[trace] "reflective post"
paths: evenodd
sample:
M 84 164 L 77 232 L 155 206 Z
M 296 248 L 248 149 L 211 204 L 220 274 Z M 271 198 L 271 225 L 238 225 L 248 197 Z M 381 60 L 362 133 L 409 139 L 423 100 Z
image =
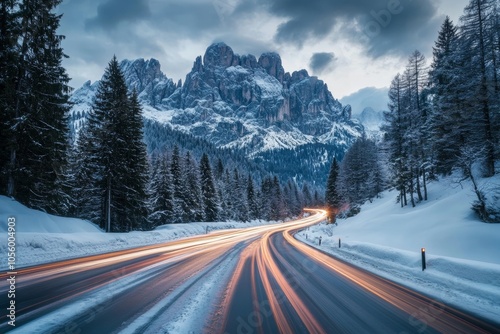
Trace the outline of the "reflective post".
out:
M 426 263 L 425 252 L 425 248 L 421 248 L 422 264 L 422 270 L 423 272 L 426 268 Z

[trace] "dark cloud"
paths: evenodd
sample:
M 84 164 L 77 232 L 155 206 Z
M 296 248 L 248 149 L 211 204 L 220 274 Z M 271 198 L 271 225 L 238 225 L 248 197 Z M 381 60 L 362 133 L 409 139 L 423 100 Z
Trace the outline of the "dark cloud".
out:
M 365 44 L 369 54 L 374 57 L 382 56 L 388 53 L 408 56 L 413 50 L 418 49 L 427 51 L 430 47 L 437 36 L 438 31 L 443 18 L 437 14 L 437 9 L 435 4 L 428 1 L 416 1 L 406 0 L 401 2 L 401 5 L 391 12 L 390 7 L 370 11 L 369 15 L 362 21 L 361 30 L 360 41 Z
M 161 2 L 155 3 L 156 7 L 152 9 L 153 13 L 151 24 L 158 28 L 163 30 L 167 33 L 171 33 L 180 38 L 186 37 L 193 38 L 198 38 L 203 35 L 212 34 L 215 32 L 220 31 L 224 24 L 225 13 L 212 1 L 206 2 L 174 0 L 175 1 Z
M 121 23 L 126 22 L 135 22 L 149 18 L 151 14 L 147 0 L 109 0 L 98 5 L 97 10 L 97 16 L 86 20 L 84 25 L 88 29 L 98 28 L 107 29 L 112 29 L 116 27 Z
M 332 68 L 336 60 L 335 54 L 332 52 L 322 52 L 318 53 L 314 53 L 310 60 L 309 66 L 315 75 L 316 74 L 320 74 L 324 72 L 325 70 L 330 69 Z
M 412 50 L 429 48 L 429 41 L 433 41 L 442 18 L 437 15 L 437 6 L 433 0 L 311 0 L 307 1 L 299 0 L 255 0 L 254 5 L 266 11 L 272 15 L 285 18 L 285 22 L 278 26 L 275 36 L 275 41 L 282 43 L 291 43 L 301 47 L 308 40 L 319 40 L 328 37 L 334 29 L 343 36 L 362 44 L 371 56 L 376 57 L 388 54 L 405 55 Z M 249 10 L 249 6 L 246 2 L 245 11 Z M 241 9 L 236 13 L 244 13 Z

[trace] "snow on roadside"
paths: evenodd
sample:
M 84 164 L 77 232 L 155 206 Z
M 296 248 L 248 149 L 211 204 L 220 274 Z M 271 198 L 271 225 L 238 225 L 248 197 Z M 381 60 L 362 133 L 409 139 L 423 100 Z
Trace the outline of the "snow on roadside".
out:
M 119 334 L 138 333 L 202 333 L 208 318 L 207 314 L 214 311 L 216 308 L 214 301 L 229 281 L 234 270 L 239 260 L 239 254 L 243 248 L 243 244 L 237 246 L 224 256 L 219 258 L 202 271 L 195 276 L 189 279 L 172 293 L 158 303 L 145 313 L 141 315 L 131 323 L 121 330 Z
M 95 225 L 85 220 L 71 218 L 59 217 L 28 208 L 17 202 L 5 196 L 0 196 L 0 233 L 7 237 L 7 219 L 13 216 L 16 220 L 16 264 L 17 268 L 73 258 L 109 252 L 142 246 L 162 243 L 205 233 L 217 230 L 241 228 L 270 224 L 270 222 L 260 221 L 254 221 L 245 223 L 237 222 L 231 222 L 171 224 L 161 226 L 152 231 L 142 232 L 136 231 L 128 233 L 105 233 Z M 1 242 L 0 251 L 7 255 L 7 243 Z M 0 265 L 0 270 L 6 270 L 8 263 L 4 260 Z
M 382 197 L 364 205 L 360 214 L 351 218 L 337 220 L 338 226 L 321 224 L 309 228 L 296 234 L 296 238 L 346 261 L 373 272 L 381 276 L 431 296 L 443 302 L 485 317 L 498 322 L 500 311 L 500 224 L 486 224 L 479 221 L 470 209 L 474 196 L 468 184 L 457 185 L 452 177 L 429 185 L 429 200 L 413 208 L 408 207 L 402 208 L 395 201 L 395 191 L 383 193 Z M 421 261 L 421 247 L 426 248 L 427 269 L 422 272 Z M 323 243 L 318 246 L 320 235 Z M 339 237 L 342 241 L 339 249 Z

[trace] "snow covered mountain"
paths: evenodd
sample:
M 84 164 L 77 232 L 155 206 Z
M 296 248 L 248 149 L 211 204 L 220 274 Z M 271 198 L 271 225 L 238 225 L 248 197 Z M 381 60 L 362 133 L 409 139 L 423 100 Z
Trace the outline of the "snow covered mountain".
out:
M 383 111 L 376 111 L 370 107 L 366 107 L 358 116 L 354 116 L 363 126 L 368 137 L 369 138 L 376 140 L 381 138 L 383 134 L 381 130 L 382 126 L 385 122 Z
M 205 139 L 219 147 L 243 151 L 249 157 L 257 159 L 266 153 L 279 151 L 282 157 L 295 155 L 295 159 L 304 158 L 291 153 L 300 151 L 315 155 L 311 159 L 318 165 L 328 164 L 335 154 L 340 157 L 362 132 L 363 128 L 359 121 L 351 119 L 351 106 L 343 106 L 333 96 L 324 82 L 302 70 L 291 73 L 284 71 L 279 54 L 273 53 L 264 53 L 258 59 L 252 55 L 238 55 L 225 43 L 216 43 L 208 47 L 203 57 L 197 57 L 184 82 L 175 83 L 161 72 L 159 62 L 154 59 L 123 60 L 120 64 L 129 89 L 136 89 L 143 107 L 145 118 L 166 124 L 173 129 Z M 74 129 L 79 129 L 89 109 L 98 84 L 88 82 L 74 92 L 71 100 L 74 104 L 72 111 Z M 280 162 L 266 158 L 267 163 L 276 164 Z M 318 149 L 310 149 L 317 144 Z

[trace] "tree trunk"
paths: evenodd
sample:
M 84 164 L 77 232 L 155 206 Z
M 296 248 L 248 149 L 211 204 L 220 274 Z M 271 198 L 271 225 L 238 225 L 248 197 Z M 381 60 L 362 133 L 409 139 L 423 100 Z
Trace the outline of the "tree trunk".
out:
M 489 177 L 493 176 L 495 172 L 494 165 L 494 151 L 493 140 L 490 117 L 490 111 L 488 97 L 487 79 L 486 60 L 486 54 L 484 37 L 484 21 L 482 9 L 480 0 L 477 2 L 478 16 L 479 34 L 481 69 L 481 86 L 480 97 L 482 104 L 486 152 L 486 167 L 485 176 Z
M 427 187 L 426 178 L 426 170 L 424 167 L 423 172 L 423 180 L 424 196 L 424 200 L 427 201 L 428 199 Z
M 413 167 L 411 167 L 410 170 L 410 197 L 412 205 L 412 207 L 414 207 L 416 206 L 413 194 L 414 194 L 414 188 L 413 171 Z
M 408 204 L 406 190 L 406 189 L 403 185 L 404 204 L 404 206 L 407 206 Z
M 417 166 L 416 171 L 416 188 L 419 202 L 420 202 L 424 199 L 423 198 L 421 190 L 420 181 L 420 170 Z

